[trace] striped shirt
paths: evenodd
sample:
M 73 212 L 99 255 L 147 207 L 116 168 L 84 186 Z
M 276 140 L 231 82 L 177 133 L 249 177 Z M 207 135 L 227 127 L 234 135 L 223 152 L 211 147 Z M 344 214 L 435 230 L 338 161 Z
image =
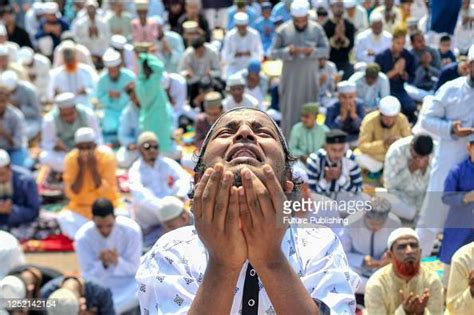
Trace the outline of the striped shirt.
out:
M 319 194 L 330 195 L 335 192 L 346 192 L 359 193 L 362 188 L 362 183 L 361 170 L 358 164 L 356 163 L 354 154 L 351 150 L 347 150 L 341 161 L 341 165 L 342 171 L 340 177 L 336 180 L 328 182 L 325 178 L 325 168 L 329 167 L 334 163 L 329 160 L 326 149 L 321 149 L 316 152 L 311 154 L 307 160 L 308 178 L 309 178 L 308 182 L 311 190 Z

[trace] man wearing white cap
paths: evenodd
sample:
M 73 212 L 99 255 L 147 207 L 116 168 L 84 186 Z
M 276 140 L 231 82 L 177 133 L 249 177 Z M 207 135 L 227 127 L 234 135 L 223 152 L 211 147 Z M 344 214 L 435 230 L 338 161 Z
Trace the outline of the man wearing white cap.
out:
M 43 103 L 49 100 L 47 97 L 50 78 L 49 72 L 51 68 L 51 63 L 49 59 L 43 55 L 35 52 L 31 48 L 27 47 L 22 47 L 19 51 L 17 60 L 19 65 L 23 66 L 28 76 L 30 82 L 36 87 L 40 101 Z
M 228 32 L 225 37 L 222 50 L 222 60 L 226 66 L 226 73 L 228 77 L 241 70 L 245 69 L 251 60 L 261 60 L 263 57 L 263 48 L 259 33 L 252 28 L 248 27 L 249 21 L 249 16 L 244 12 L 237 12 L 234 17 L 235 23 L 235 27 Z
M 132 38 L 135 43 L 141 42 L 145 42 L 154 43 L 157 37 L 158 33 L 158 24 L 156 20 L 152 18 L 148 18 L 149 3 L 148 0 L 135 0 L 135 2 L 137 17 L 132 20 Z
M 444 189 L 444 183 L 451 168 L 462 161 L 467 157 L 466 147 L 469 141 L 469 137 L 474 133 L 474 44 L 470 49 L 468 54 L 469 74 L 445 83 L 437 92 L 431 102 L 425 103 L 424 113 L 421 117 L 421 125 L 425 130 L 440 138 L 435 151 L 426 197 L 422 207 L 417 227 L 417 231 L 421 236 L 424 256 L 431 254 L 437 233 L 441 232 L 448 213 L 448 208 L 441 200 L 441 196 Z
M 155 53 L 158 58 L 163 61 L 165 67 L 165 71 L 173 73 L 177 72 L 179 63 L 181 60 L 185 49 L 183 39 L 179 33 L 169 30 L 165 30 L 165 23 L 161 17 L 153 17 L 157 23 L 157 27 L 158 31 L 157 36 L 154 41 L 154 45 Z
M 368 16 L 367 10 L 363 6 L 358 4 L 360 1 L 352 0 L 344 0 L 344 9 L 345 7 L 344 18 L 345 18 L 354 25 L 355 29 L 356 35 L 361 32 L 367 29 L 369 25 Z
M 37 2 L 35 1 L 26 13 L 25 16 L 25 29 L 28 33 L 31 41 L 34 47 L 37 47 L 37 41 L 35 37 L 40 25 L 40 21 L 44 13 L 43 8 L 43 2 Z
M 62 51 L 62 53 L 64 64 L 56 68 L 51 71 L 51 79 L 49 89 L 49 95 L 52 100 L 55 96 L 61 93 L 70 92 L 74 94 L 77 102 L 90 107 L 92 106 L 91 101 L 97 80 L 97 74 L 94 68 L 80 62 L 74 42 L 69 42 L 67 46 Z
M 0 84 L 0 149 L 6 150 L 10 156 L 13 165 L 25 166 L 28 157 L 26 131 L 25 121 L 23 113 L 14 106 L 9 103 L 10 93 L 10 88 Z
M 101 129 L 98 118 L 93 111 L 81 105 L 77 105 L 74 94 L 70 93 L 63 93 L 58 95 L 54 99 L 54 107 L 43 119 L 41 144 L 40 144 L 42 151 L 40 155 L 40 160 L 41 164 L 49 166 L 54 171 L 60 173 L 64 171 L 64 160 L 67 153 L 74 148 L 74 135 L 79 128 L 88 127 L 94 129 L 97 136 L 97 144 L 103 144 Z
M 257 99 L 249 94 L 245 92 L 245 86 L 246 84 L 245 80 L 240 73 L 236 73 L 227 79 L 227 86 L 229 93 L 223 101 L 222 103 L 225 111 L 238 107 L 250 107 L 259 108 L 259 103 Z
M 131 0 L 130 2 L 122 0 L 109 0 L 110 10 L 105 22 L 109 25 L 110 31 L 112 35 L 119 35 L 124 36 L 127 40 L 131 40 L 131 29 L 132 13 L 135 9 L 131 10 L 124 9 L 125 3 L 129 7 L 134 6 L 134 4 Z M 104 1 L 102 5 L 104 8 Z
M 358 137 L 361 123 L 365 115 L 365 110 L 364 105 L 360 101 L 356 100 L 356 84 L 349 81 L 342 81 L 337 84 L 338 100 L 334 105 L 328 108 L 325 124 L 332 129 L 340 129 L 348 134 L 348 142 L 351 143 L 356 142 Z
M 389 235 L 387 243 L 388 256 L 392 263 L 380 269 L 371 277 L 367 283 L 365 295 L 365 310 L 367 315 L 390 314 L 443 314 L 443 289 L 442 284 L 437 274 L 420 263 L 421 255 L 420 241 L 418 236 L 415 231 L 409 228 L 398 228 Z
M 75 132 L 74 137 L 75 148 L 65 156 L 65 164 L 63 176 L 64 181 L 65 193 L 69 200 L 69 204 L 59 214 L 57 219 L 63 234 L 73 239 L 78 229 L 92 218 L 92 205 L 99 198 L 106 198 L 113 202 L 115 207 L 118 207 L 120 202 L 120 196 L 117 190 L 116 171 L 116 166 L 115 157 L 112 151 L 107 147 L 97 145 L 97 136 L 94 130 L 88 127 L 82 127 Z
M 259 14 L 252 5 L 245 0 L 233 0 L 234 5 L 227 9 L 227 23 L 226 30 L 229 31 L 237 25 L 236 16 L 237 13 L 246 13 L 249 19 L 248 25 L 253 28 L 256 20 L 258 18 Z
M 20 47 L 17 43 L 10 41 L 9 40 L 8 33 L 6 27 L 2 24 L 0 24 L 0 44 L 3 44 L 7 46 L 9 51 L 9 59 L 12 61 L 16 62 L 17 60 L 17 54 Z M 1 13 L 1 7 L 0 9 L 0 15 Z M 1 22 L 1 18 L 0 16 L 0 20 Z
M 104 20 L 105 19 L 97 14 L 97 8 L 98 4 L 96 0 L 86 0 L 86 16 L 77 22 L 76 28 L 73 32 L 77 35 L 78 42 L 88 48 L 91 54 L 96 61 L 97 64 L 105 52 L 109 45 L 110 37 L 111 36 L 109 26 Z
M 41 128 L 42 116 L 40 103 L 36 88 L 31 84 L 29 82 L 20 80 L 15 72 L 10 70 L 7 70 L 0 75 L 0 83 L 6 86 L 10 91 L 10 103 L 22 111 L 24 115 L 26 124 L 26 132 L 28 140 L 31 140 L 37 136 Z
M 161 201 L 161 207 L 157 209 L 157 217 L 164 229 L 164 233 L 163 234 L 177 229 L 186 226 L 193 224 L 192 218 L 192 214 L 184 209 L 184 203 L 180 199 L 173 196 L 166 196 Z
M 130 187 L 132 195 L 132 201 L 135 211 L 136 220 L 142 228 L 145 234 L 161 223 L 157 218 L 156 213 L 161 205 L 162 198 L 169 196 L 175 196 L 184 199 L 189 191 L 191 182 L 191 177 L 177 162 L 160 154 L 159 147 L 159 143 L 157 137 L 152 132 L 143 132 L 138 139 L 138 146 L 141 157 L 133 164 L 129 171 Z
M 370 173 L 379 173 L 383 168 L 383 164 L 386 153 L 391 144 L 400 138 L 409 136 L 412 133 L 406 116 L 401 113 L 401 106 L 399 101 L 393 96 L 386 96 L 380 100 L 379 109 L 366 115 L 361 124 L 359 137 L 358 150 L 356 150 L 356 157 L 357 161 L 363 169 L 367 169 Z
M 0 44 L 0 73 L 5 72 L 3 71 L 11 70 L 15 72 L 21 80 L 28 80 L 28 78 L 27 74 L 25 70 L 22 66 L 11 60 L 10 61 L 9 49 L 7 45 L 5 44 Z
M 370 15 L 370 28 L 364 29 L 356 36 L 354 50 L 356 61 L 370 63 L 374 62 L 375 58 L 375 55 L 390 47 L 392 38 L 391 34 L 383 29 L 383 18 L 382 14 L 378 12 L 375 12 Z
M 139 266 L 142 249 L 142 233 L 138 224 L 130 218 L 115 214 L 114 206 L 111 201 L 105 198 L 98 198 L 92 205 L 92 220 L 81 227 L 77 233 L 75 239 L 76 250 L 82 277 L 87 281 L 93 281 L 111 289 L 115 312 L 119 314 L 123 314 L 138 306 L 137 287 L 134 281 L 134 276 Z
M 136 74 L 138 70 L 137 65 L 136 56 L 133 45 L 129 44 L 125 36 L 116 34 L 111 37 L 110 43 L 110 47 L 114 49 L 120 53 L 122 60 L 123 66 L 130 70 L 133 70 Z
M 69 24 L 60 16 L 59 7 L 57 2 L 47 2 L 43 4 L 43 8 L 44 18 L 41 22 L 37 31 L 35 37 L 38 42 L 38 46 L 40 51 L 47 56 L 51 56 L 53 54 L 54 48 L 58 46 L 61 40 L 61 34 L 69 29 Z
M 103 63 L 107 70 L 100 75 L 95 94 L 104 111 L 104 116 L 102 120 L 102 127 L 105 143 L 112 144 L 117 144 L 117 134 L 119 126 L 119 121 L 121 113 L 128 104 L 130 100 L 128 95 L 125 90 L 125 89 L 130 83 L 135 81 L 136 77 L 134 73 L 130 70 L 122 67 L 122 61 L 120 53 L 112 48 L 108 48 L 102 58 Z
M 455 46 L 461 54 L 467 54 L 469 49 L 474 43 L 474 23 L 472 23 L 474 16 L 474 2 L 467 0 L 463 0 L 456 27 L 454 32 L 453 41 L 455 42 Z
M 397 26 L 399 26 L 402 20 L 402 16 L 401 11 L 399 7 L 395 6 L 395 0 L 384 0 L 384 4 L 377 7 L 371 13 L 381 13 L 384 19 L 383 21 L 384 29 L 389 32 L 392 33 Z
M 329 44 L 325 33 L 321 26 L 313 21 L 309 21 L 309 3 L 305 0 L 295 0 L 291 5 L 291 14 L 293 19 L 287 22 L 277 29 L 273 43 L 272 54 L 273 58 L 279 59 L 283 59 L 283 68 L 279 87 L 280 103 L 280 110 L 282 114 L 282 128 L 285 136 L 289 137 L 292 126 L 298 122 L 301 110 L 301 106 L 306 103 L 318 100 L 320 83 L 317 59 L 329 55 Z
M 25 264 L 25 259 L 23 251 L 21 246 L 19 242 L 13 235 L 9 233 L 4 231 L 0 231 L 0 261 L 2 261 L 2 264 L 0 264 L 0 279 L 2 279 L 13 269 L 17 267 Z
M 53 68 L 56 68 L 60 66 L 64 65 L 65 61 L 64 60 L 63 51 L 66 49 L 73 48 L 76 52 L 77 57 L 80 63 L 87 65 L 91 67 L 95 67 L 94 66 L 90 52 L 84 45 L 77 43 L 77 39 L 75 35 L 71 31 L 67 31 L 62 34 L 61 39 L 61 43 L 54 49 L 53 60 Z

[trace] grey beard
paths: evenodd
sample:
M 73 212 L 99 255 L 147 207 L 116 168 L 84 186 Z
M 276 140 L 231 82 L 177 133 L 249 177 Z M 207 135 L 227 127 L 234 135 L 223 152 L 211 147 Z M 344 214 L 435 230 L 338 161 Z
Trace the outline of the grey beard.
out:
M 13 195 L 13 185 L 12 181 L 9 181 L 5 183 L 0 183 L 0 199 L 5 198 L 11 198 Z

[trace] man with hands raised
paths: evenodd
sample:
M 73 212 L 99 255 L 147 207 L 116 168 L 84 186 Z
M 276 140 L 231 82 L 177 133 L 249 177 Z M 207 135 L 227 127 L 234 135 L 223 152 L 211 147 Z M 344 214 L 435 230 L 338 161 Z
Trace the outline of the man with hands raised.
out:
M 194 227 L 184 227 L 164 235 L 143 259 L 136 276 L 142 313 L 205 314 L 273 314 L 277 313 L 288 314 L 298 313 L 305 314 L 353 313 L 355 308 L 354 290 L 358 280 L 348 268 L 347 260 L 337 237 L 328 229 L 309 228 L 305 229 L 283 223 L 283 208 L 289 201 L 287 195 L 295 189 L 291 171 L 291 158 L 281 132 L 268 115 L 256 109 L 237 108 L 222 115 L 213 126 L 208 134 L 198 157 L 193 198 Z

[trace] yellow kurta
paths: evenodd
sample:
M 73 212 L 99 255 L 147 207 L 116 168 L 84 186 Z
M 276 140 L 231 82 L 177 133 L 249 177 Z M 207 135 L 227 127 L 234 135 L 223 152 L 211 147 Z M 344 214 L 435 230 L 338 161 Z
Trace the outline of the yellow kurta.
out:
M 452 259 L 447 294 L 447 308 L 446 315 L 459 315 L 472 314 L 474 307 L 474 299 L 470 292 L 469 281 L 469 277 L 470 271 L 474 269 L 474 242 L 473 242 L 460 248 L 455 254 Z
M 385 148 L 384 141 L 391 136 L 406 137 L 411 135 L 410 125 L 407 119 L 403 114 L 399 114 L 395 123 L 391 128 L 383 128 L 380 122 L 380 112 L 377 110 L 366 115 L 362 121 L 360 129 L 358 149 L 364 154 L 366 154 L 383 163 L 388 148 Z
M 96 188 L 90 170 L 86 171 L 81 191 L 77 195 L 71 190 L 71 186 L 74 182 L 79 170 L 77 159 L 79 152 L 76 148 L 66 155 L 65 162 L 65 170 L 63 176 L 66 196 L 70 199 L 68 209 L 90 219 L 92 218 L 92 204 L 99 198 L 106 198 L 112 201 L 117 208 L 119 201 L 119 196 L 116 185 L 116 162 L 113 153 L 105 150 L 107 149 L 98 148 L 96 150 L 97 168 L 102 180 L 100 187 Z
M 365 304 L 366 310 L 365 314 L 370 315 L 400 315 L 405 314 L 399 292 L 402 289 L 406 295 L 412 292 L 417 295 L 421 295 L 426 287 L 429 291 L 430 297 L 424 315 L 443 314 L 443 287 L 440 280 L 436 274 L 421 266 L 419 274 L 407 282 L 395 275 L 391 263 L 379 270 L 371 276 L 367 283 L 365 295 Z

